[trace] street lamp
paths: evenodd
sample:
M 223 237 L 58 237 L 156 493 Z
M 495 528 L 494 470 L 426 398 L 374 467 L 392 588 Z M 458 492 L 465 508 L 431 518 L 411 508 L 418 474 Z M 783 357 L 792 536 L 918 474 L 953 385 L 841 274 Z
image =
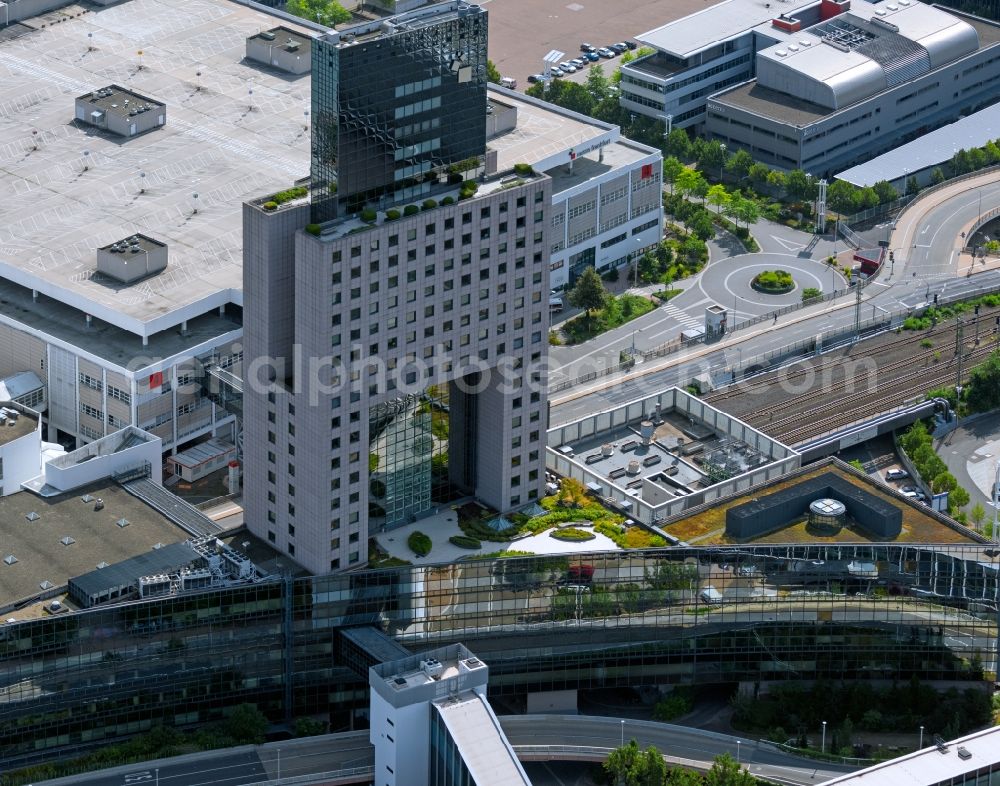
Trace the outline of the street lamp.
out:
M 822 720 L 822 733 L 821 752 L 825 754 L 825 742 L 826 730 L 827 722 Z
M 741 741 L 737 739 L 736 743 L 737 749 L 736 747 L 737 753 L 737 763 L 739 767 L 741 760 L 741 756 L 740 751 Z
M 637 332 L 641 332 L 641 329 L 635 328 L 632 331 L 632 339 L 631 354 L 634 360 L 636 353 L 635 337 Z
M 621 745 L 623 748 L 624 744 L 624 729 L 625 721 L 623 718 L 620 722 L 621 726 L 620 725 L 621 731 Z
M 919 727 L 920 735 L 919 749 L 923 749 L 923 744 L 924 726 L 920 725 L 922 726 Z

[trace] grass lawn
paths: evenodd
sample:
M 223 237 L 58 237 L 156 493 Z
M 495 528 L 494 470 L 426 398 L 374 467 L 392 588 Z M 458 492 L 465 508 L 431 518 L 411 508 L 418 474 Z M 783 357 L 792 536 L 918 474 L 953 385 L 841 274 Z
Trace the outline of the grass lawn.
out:
M 672 288 L 655 292 L 653 296 L 660 300 L 661 302 L 665 302 L 682 293 L 685 290 L 677 288 Z
M 602 333 L 620 326 L 636 318 L 653 310 L 655 306 L 651 301 L 643 297 L 625 294 L 615 297 L 609 297 L 606 306 L 589 318 L 585 313 L 575 317 L 564 324 L 561 330 L 566 339 L 566 344 L 576 344 L 584 342 Z

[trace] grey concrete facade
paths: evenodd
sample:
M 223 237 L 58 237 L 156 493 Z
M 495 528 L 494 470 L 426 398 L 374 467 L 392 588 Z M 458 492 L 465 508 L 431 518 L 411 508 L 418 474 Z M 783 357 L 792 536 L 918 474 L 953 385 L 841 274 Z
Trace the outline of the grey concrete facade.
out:
M 308 205 L 292 205 L 268 213 L 255 204 L 244 205 L 245 373 L 244 396 L 246 444 L 256 446 L 245 468 L 244 517 L 250 530 L 316 574 L 364 565 L 368 557 L 370 409 L 424 391 L 429 385 L 450 382 L 453 405 L 448 469 L 453 484 L 502 512 L 538 498 L 544 481 L 547 380 L 542 364 L 547 356 L 551 179 L 537 175 L 514 184 L 497 179 L 482 186 L 479 196 L 390 221 L 382 213 L 372 227 L 338 222 L 318 236 L 305 231 Z

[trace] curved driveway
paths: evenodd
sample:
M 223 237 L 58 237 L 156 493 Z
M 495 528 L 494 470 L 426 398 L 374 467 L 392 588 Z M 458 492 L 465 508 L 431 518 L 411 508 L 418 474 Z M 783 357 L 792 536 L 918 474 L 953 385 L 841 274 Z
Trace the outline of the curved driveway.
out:
M 962 244 L 961 235 L 978 219 L 980 195 L 983 212 L 1000 204 L 1000 181 L 996 173 L 989 173 L 947 186 L 912 205 L 898 217 L 894 231 L 887 225 L 884 230 L 895 252 L 895 263 L 863 292 L 862 319 L 868 319 L 887 310 L 917 309 L 932 301 L 935 293 L 948 295 L 971 294 L 981 288 L 1000 287 L 1000 270 L 980 272 L 970 278 L 957 276 L 957 248 Z M 817 305 L 780 317 L 776 322 L 745 330 L 714 346 L 698 345 L 685 353 L 643 363 L 630 373 L 613 375 L 564 392 L 552 398 L 551 425 L 556 425 L 638 398 L 656 393 L 673 385 L 687 385 L 697 374 L 715 372 L 735 366 L 738 358 L 746 358 L 829 332 L 850 329 L 854 322 L 853 299 L 843 298 L 837 302 Z M 792 242 L 786 237 L 791 230 L 771 224 L 757 224 L 753 232 L 766 251 Z M 622 335 L 623 342 L 614 347 L 613 358 L 606 349 L 572 365 L 570 376 L 617 362 L 617 351 L 629 341 Z M 798 252 L 820 260 L 833 246 L 828 241 L 818 241 Z M 689 290 L 667 304 L 667 308 L 687 297 L 694 301 L 693 312 L 704 309 L 708 299 Z M 656 344 L 677 336 L 677 330 L 650 343 Z M 549 375 L 553 382 L 566 377 L 557 370 Z M 813 241 L 812 236 L 794 233 L 803 243 Z M 769 229 L 775 229 L 767 246 L 762 241 Z M 641 348 L 647 345 L 637 338 L 636 344 Z
M 501 726 L 520 758 L 527 761 L 600 760 L 623 740 L 634 739 L 644 748 L 655 744 L 670 762 L 707 770 L 716 756 L 726 752 L 748 765 L 752 773 L 790 784 L 811 784 L 857 769 L 824 763 L 819 770 L 815 763 L 753 740 L 672 725 L 626 719 L 586 716 L 529 715 L 500 717 Z M 279 778 L 295 777 L 297 784 L 368 783 L 374 762 L 374 751 L 364 731 L 296 739 L 278 743 L 212 751 L 108 769 L 44 782 L 44 786 L 126 786 L 141 784 L 168 786 L 244 786 L 277 782 Z M 357 770 L 349 775 L 344 768 Z

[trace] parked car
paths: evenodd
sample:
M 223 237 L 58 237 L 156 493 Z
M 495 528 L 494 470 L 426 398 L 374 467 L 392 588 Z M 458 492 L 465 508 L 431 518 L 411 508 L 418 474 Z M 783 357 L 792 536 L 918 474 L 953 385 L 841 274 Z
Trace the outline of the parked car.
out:
M 591 62 L 596 62 L 601 59 L 599 55 L 595 52 L 588 52 L 584 55 L 587 60 Z
M 909 477 L 908 471 L 901 469 L 892 469 L 886 472 L 885 477 L 885 481 L 895 481 L 904 479 Z
M 587 53 L 592 53 L 597 51 L 596 47 L 590 44 L 585 42 L 586 43 L 581 43 L 580 47 L 580 51 Z
M 578 69 L 584 68 L 589 62 L 584 58 L 574 58 L 568 62 L 572 64 Z
M 614 51 L 619 54 L 623 53 L 627 50 L 627 46 L 623 43 L 615 43 L 608 46 L 608 48 Z
M 500 85 L 505 88 L 513 90 L 517 89 L 517 80 L 511 77 L 502 77 L 500 81 Z
M 563 297 L 556 295 L 551 295 L 549 300 L 549 304 L 550 312 L 560 312 L 564 309 Z
M 533 74 L 527 77 L 527 81 L 530 83 L 537 83 L 546 81 L 546 76 L 543 74 Z
M 602 57 L 610 59 L 615 57 L 617 53 L 611 49 L 603 47 L 599 49 L 598 48 L 597 53 Z
M 551 76 L 557 78 L 562 77 L 566 75 L 558 66 L 553 66 L 550 72 Z
M 638 46 L 636 42 L 632 41 L 626 41 L 622 43 L 624 43 L 626 47 L 630 50 L 636 50 Z
M 559 67 L 564 73 L 568 74 L 575 73 L 577 69 L 573 64 L 568 61 L 565 62 L 561 63 L 560 62 Z

